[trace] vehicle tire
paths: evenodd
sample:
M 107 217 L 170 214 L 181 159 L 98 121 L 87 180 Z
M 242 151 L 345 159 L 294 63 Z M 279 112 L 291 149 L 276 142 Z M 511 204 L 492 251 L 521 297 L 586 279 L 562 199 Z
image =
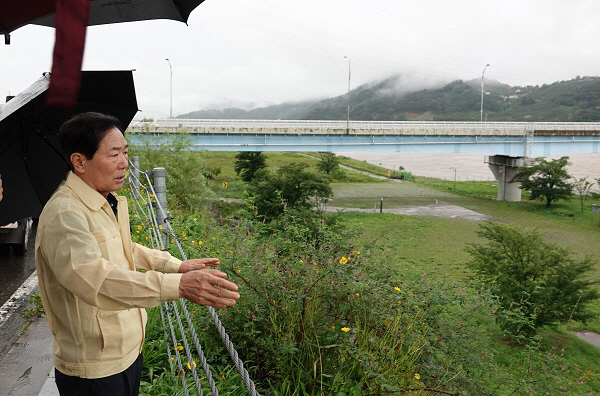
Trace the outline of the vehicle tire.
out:
M 23 237 L 21 242 L 13 245 L 13 250 L 16 254 L 20 255 L 24 255 L 28 249 L 29 237 L 29 235 L 31 231 L 32 226 L 32 222 L 31 218 L 24 220 L 25 222 L 25 228 Z

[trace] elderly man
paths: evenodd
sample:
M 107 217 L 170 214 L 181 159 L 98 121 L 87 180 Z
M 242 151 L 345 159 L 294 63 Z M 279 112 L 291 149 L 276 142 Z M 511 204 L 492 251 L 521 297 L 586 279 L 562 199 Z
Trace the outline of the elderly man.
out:
M 233 306 L 239 297 L 237 285 L 226 280 L 227 274 L 207 267 L 217 265 L 220 260 L 212 258 L 181 261 L 164 252 L 147 248 L 131 241 L 127 201 L 113 193 L 122 187 L 128 166 L 128 147 L 116 118 L 97 113 L 83 113 L 72 118 L 60 128 L 59 137 L 72 169 L 45 206 L 40 216 L 36 240 L 36 264 L 41 298 L 54 339 L 53 347 L 57 386 L 61 395 L 137 395 L 139 390 L 146 319 L 145 308 L 183 297 L 192 302 L 217 307 Z

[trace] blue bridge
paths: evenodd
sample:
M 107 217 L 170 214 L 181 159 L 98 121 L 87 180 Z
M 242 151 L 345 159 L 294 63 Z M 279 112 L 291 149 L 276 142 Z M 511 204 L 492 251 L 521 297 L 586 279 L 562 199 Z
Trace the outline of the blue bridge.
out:
M 206 120 L 166 119 L 149 123 L 133 122 L 128 129 L 131 143 L 136 144 L 149 138 L 151 146 L 169 143 L 175 134 L 186 133 L 190 136 L 193 149 L 214 151 L 358 152 L 362 151 L 379 152 L 430 152 L 475 153 L 523 157 L 531 157 L 600 152 L 600 123 L 496 122 L 402 122 L 380 121 L 349 121 L 273 120 Z

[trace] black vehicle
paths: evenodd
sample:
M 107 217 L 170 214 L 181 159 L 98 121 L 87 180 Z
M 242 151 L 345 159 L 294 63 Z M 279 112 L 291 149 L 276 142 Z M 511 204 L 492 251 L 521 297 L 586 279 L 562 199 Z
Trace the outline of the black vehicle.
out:
M 7 246 L 12 246 L 14 252 L 20 255 L 24 255 L 27 250 L 28 244 L 33 222 L 32 218 L 29 217 L 0 227 L 0 245 Z

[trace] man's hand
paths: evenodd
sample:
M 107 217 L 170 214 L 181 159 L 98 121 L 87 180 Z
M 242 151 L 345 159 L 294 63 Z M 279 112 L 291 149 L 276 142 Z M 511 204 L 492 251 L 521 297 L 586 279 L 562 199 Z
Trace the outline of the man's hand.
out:
M 215 267 L 220 263 L 218 258 L 204 258 L 202 259 L 194 259 L 183 261 L 180 266 L 179 271 L 181 273 L 186 273 L 192 271 L 204 269 L 208 267 Z
M 185 273 L 181 278 L 179 286 L 179 295 L 184 298 L 194 303 L 220 308 L 235 305 L 236 301 L 241 296 L 237 293 L 238 285 L 226 280 L 227 274 L 217 270 L 211 269 L 204 270 L 190 271 Z

